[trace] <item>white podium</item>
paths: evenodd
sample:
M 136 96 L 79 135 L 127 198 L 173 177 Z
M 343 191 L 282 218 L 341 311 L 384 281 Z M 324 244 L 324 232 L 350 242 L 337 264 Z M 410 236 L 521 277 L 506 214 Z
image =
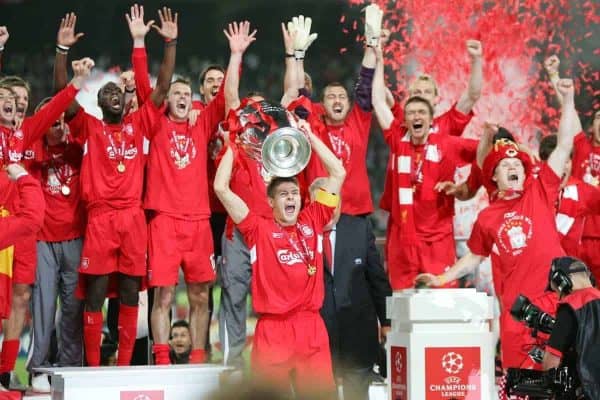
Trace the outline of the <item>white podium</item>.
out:
M 191 365 L 109 367 L 59 368 L 41 368 L 36 370 L 51 375 L 51 400 L 194 400 L 203 399 L 219 388 L 222 373 L 231 369 L 220 365 L 201 364 Z
M 387 316 L 392 320 L 392 328 L 387 340 L 389 398 L 393 400 L 491 400 L 497 399 L 494 383 L 494 362 L 495 348 L 489 322 L 493 317 L 493 299 L 485 294 L 472 289 L 408 289 L 394 294 L 387 298 Z

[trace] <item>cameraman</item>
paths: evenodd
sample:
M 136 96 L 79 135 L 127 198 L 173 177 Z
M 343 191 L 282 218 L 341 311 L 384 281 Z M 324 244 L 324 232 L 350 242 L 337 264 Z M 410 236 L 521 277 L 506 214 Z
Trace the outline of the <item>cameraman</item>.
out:
M 559 367 L 563 355 L 571 351 L 575 352 L 578 373 L 586 399 L 600 399 L 600 291 L 595 288 L 592 276 L 587 266 L 578 259 L 566 256 L 553 259 L 549 277 L 548 288 L 557 293 L 560 299 L 556 317 L 556 322 L 547 345 L 542 367 L 546 370 Z

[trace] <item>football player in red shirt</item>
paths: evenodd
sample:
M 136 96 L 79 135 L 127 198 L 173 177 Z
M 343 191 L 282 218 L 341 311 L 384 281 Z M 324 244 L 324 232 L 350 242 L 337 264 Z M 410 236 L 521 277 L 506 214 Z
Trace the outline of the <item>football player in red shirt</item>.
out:
M 42 136 L 61 115 L 75 97 L 93 66 L 93 61 L 89 59 L 84 59 L 72 62 L 75 75 L 71 83 L 50 100 L 47 106 L 32 116 L 24 118 L 21 122 L 20 128 L 16 128 L 17 116 L 17 96 L 11 87 L 0 84 L 0 154 L 2 158 L 0 165 L 4 166 L 12 162 L 21 162 L 27 149 Z M 12 280 L 13 288 L 10 316 L 5 326 L 0 367 L 3 384 L 7 380 L 5 376 L 12 370 L 18 353 L 19 339 L 29 305 L 31 286 L 35 281 L 35 236 L 19 241 L 15 247 L 17 253 L 21 245 L 33 249 L 22 252 L 27 255 L 21 258 L 15 257 Z M 14 214 L 18 209 L 19 199 L 14 184 L 8 182 L 6 177 L 2 175 L 0 179 L 0 204 Z
M 177 38 L 177 14 L 173 15 L 169 8 L 159 10 L 160 26 L 153 26 L 165 40 L 164 54 L 156 85 L 149 98 L 139 110 L 124 117 L 124 94 L 117 84 L 109 82 L 98 91 L 98 104 L 102 111 L 103 119 L 98 119 L 88 114 L 75 103 L 74 108 L 67 117 L 72 134 L 87 143 L 81 170 L 82 199 L 86 205 L 88 218 L 80 268 L 80 281 L 85 287 L 84 336 L 87 363 L 91 366 L 99 366 L 101 331 L 103 319 L 101 309 L 109 287 L 109 279 L 111 275 L 118 278 L 119 312 L 119 365 L 129 365 L 136 337 L 138 306 L 138 294 L 142 277 L 146 275 L 146 242 L 147 228 L 141 202 L 144 163 L 143 152 L 144 137 L 156 122 L 155 115 L 151 111 L 151 107 L 161 107 L 169 89 L 174 68 Z M 144 27 L 150 29 L 150 23 Z
M 379 46 L 377 50 L 378 59 L 373 86 L 373 106 L 386 141 L 397 160 L 392 178 L 392 205 L 387 236 L 387 249 L 388 271 L 392 288 L 397 289 L 412 287 L 417 274 L 424 271 L 436 273 L 440 273 L 455 261 L 455 248 L 453 230 L 454 198 L 438 190 L 436 184 L 443 181 L 452 180 L 456 166 L 473 161 L 476 155 L 478 141 L 431 133 L 430 129 L 433 117 L 433 108 L 427 99 L 420 97 L 410 97 L 405 105 L 404 120 L 398 120 L 386 103 L 382 52 Z
M 532 166 L 528 155 L 518 149 L 517 145 L 512 142 L 497 143 L 485 159 L 482 171 L 484 181 L 498 188 L 493 195 L 497 199 L 478 215 L 468 245 L 470 251 L 453 265 L 449 270 L 440 275 L 424 274 L 418 276 L 417 280 L 433 286 L 440 286 L 471 272 L 487 255 L 496 254 L 500 262 L 494 263 L 493 267 L 501 267 L 501 272 L 494 271 L 494 286 L 503 288 L 499 294 L 502 313 L 500 317 L 502 364 L 504 368 L 521 367 L 528 361 L 527 351 L 534 343 L 527 328 L 512 319 L 509 310 L 519 294 L 525 295 L 547 312 L 554 313 L 556 298 L 545 293 L 548 271 L 552 259 L 564 255 L 554 220 L 555 209 L 562 177 L 573 146 L 573 138 L 581 129 L 574 103 L 574 88 L 572 80 L 561 80 L 557 87 L 564 98 L 559 129 L 557 146 L 548 159 L 541 167 L 537 178 L 531 174 Z
M 323 228 L 331 219 L 345 175 L 343 165 L 318 137 L 311 132 L 307 124 L 299 124 L 306 130 L 313 149 L 322 161 L 329 174 L 328 179 L 316 196 L 316 200 L 301 211 L 301 194 L 296 178 L 273 178 L 267 189 L 270 204 L 273 210 L 273 217 L 267 218 L 256 215 L 229 186 L 233 163 L 233 151 L 228 148 L 219 166 L 215 179 L 215 192 L 242 234 L 250 250 L 252 269 L 252 292 L 254 309 L 259 315 L 253 343 L 252 366 L 258 376 L 284 388 L 289 388 L 290 374 L 295 369 L 296 377 L 296 391 L 302 395 L 314 391 L 335 391 L 334 387 L 327 332 L 319 313 L 324 297 L 322 242 Z
M 572 161 L 572 176 L 590 185 L 600 188 L 600 108 L 594 111 L 590 135 L 586 135 L 582 130 L 575 138 Z M 581 239 L 581 246 L 579 256 L 590 269 L 598 281 L 600 278 L 600 216 L 596 215 L 586 218 Z M 559 74 L 560 59 L 556 56 L 552 56 L 544 61 L 544 67 L 556 92 L 557 99 L 562 103 L 563 99 L 561 94 L 557 87 L 557 83 L 560 79 Z

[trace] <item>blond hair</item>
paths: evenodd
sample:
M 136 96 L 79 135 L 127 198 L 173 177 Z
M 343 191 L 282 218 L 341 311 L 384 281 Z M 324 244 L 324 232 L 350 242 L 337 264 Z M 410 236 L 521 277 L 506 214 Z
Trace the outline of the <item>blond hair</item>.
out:
M 409 87 L 409 92 L 412 92 L 415 88 L 416 84 L 419 82 L 427 82 L 432 84 L 434 89 L 434 93 L 437 97 L 438 93 L 438 88 L 435 80 L 431 75 L 425 74 L 421 74 L 413 81 Z

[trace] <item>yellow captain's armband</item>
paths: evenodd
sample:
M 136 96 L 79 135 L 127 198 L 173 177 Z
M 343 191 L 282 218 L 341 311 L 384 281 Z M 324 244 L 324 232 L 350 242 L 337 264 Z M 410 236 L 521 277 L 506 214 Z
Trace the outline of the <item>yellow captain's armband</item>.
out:
M 339 204 L 340 200 L 339 195 L 333 194 L 328 192 L 323 189 L 320 189 L 316 192 L 315 201 L 329 207 L 334 208 Z
M 14 252 L 14 246 L 10 246 L 0 250 L 0 274 L 3 274 L 12 277 L 12 271 Z M 8 217 L 10 214 L 6 209 L 0 206 L 0 218 Z

